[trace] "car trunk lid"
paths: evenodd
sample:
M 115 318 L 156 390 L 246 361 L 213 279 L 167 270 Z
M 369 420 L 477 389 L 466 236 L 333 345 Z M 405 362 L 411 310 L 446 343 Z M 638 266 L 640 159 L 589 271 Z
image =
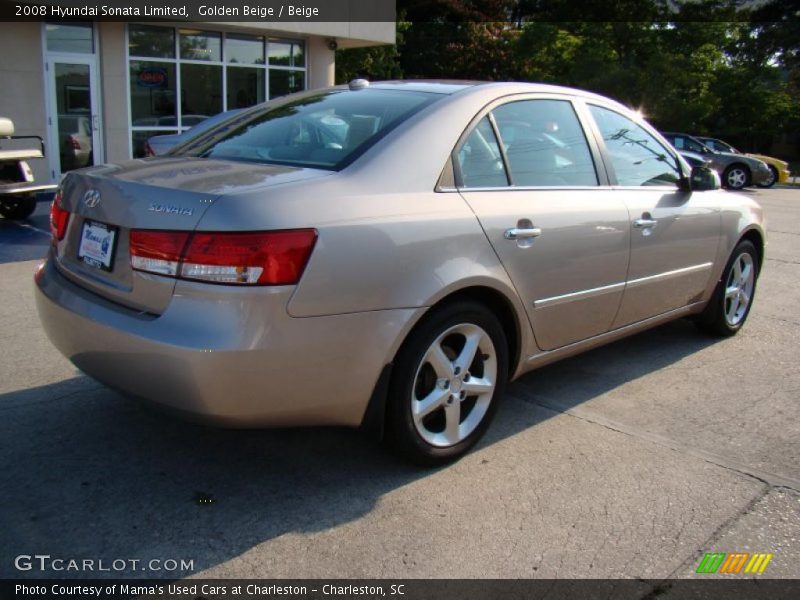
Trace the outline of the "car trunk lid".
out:
M 130 258 L 130 234 L 132 230 L 193 231 L 208 208 L 228 192 L 266 187 L 314 176 L 314 170 L 289 167 L 205 159 L 176 157 L 133 161 L 119 165 L 107 165 L 69 174 L 62 183 L 61 206 L 71 214 L 65 237 L 57 246 L 58 265 L 61 271 L 75 283 L 103 297 L 132 309 L 160 315 L 167 307 L 175 288 L 175 279 L 134 270 Z

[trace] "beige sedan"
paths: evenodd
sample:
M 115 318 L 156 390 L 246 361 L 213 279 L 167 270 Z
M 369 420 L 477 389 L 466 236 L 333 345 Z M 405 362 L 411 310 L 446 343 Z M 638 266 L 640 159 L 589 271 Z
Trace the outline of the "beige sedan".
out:
M 351 85 L 294 95 L 242 111 L 164 156 L 68 173 L 52 207 L 52 251 L 36 277 L 36 300 L 43 326 L 56 347 L 81 370 L 121 392 L 185 415 L 237 426 L 339 425 L 366 428 L 418 463 L 440 464 L 464 454 L 486 432 L 507 381 L 540 366 L 677 318 L 692 317 L 708 332 L 733 336 L 743 325 L 751 307 L 765 243 L 761 209 L 751 198 L 720 190 L 719 176 L 704 167 L 692 168 L 637 114 L 608 98 L 569 88 L 519 83 L 355 82 Z

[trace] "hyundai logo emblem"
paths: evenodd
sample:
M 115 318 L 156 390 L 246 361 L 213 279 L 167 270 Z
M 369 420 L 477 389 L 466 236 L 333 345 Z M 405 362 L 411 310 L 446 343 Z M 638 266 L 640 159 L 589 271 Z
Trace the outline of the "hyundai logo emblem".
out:
M 101 195 L 99 191 L 95 189 L 91 189 L 84 193 L 83 200 L 84 204 L 89 208 L 93 208 L 98 205 L 101 199 Z

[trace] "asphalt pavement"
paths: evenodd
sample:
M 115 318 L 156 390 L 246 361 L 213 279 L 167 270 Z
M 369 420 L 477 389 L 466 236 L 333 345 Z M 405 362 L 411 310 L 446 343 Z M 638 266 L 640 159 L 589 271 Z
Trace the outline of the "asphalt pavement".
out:
M 43 573 L 15 569 L 15 557 L 38 553 L 62 558 L 190 560 L 193 568 L 166 572 L 133 568 L 110 575 L 153 577 L 612 578 L 660 579 L 693 576 L 705 552 L 764 552 L 774 554 L 763 577 L 800 578 L 800 374 L 797 342 L 800 332 L 800 188 L 748 191 L 765 207 L 769 236 L 767 256 L 750 319 L 740 335 L 722 340 L 704 337 L 688 321 L 678 321 L 534 372 L 512 384 L 486 439 L 462 461 L 443 469 L 423 470 L 404 464 L 352 431 L 336 429 L 225 431 L 184 423 L 130 401 L 81 374 L 50 345 L 39 326 L 32 300 L 32 275 L 47 246 L 46 206 L 24 226 L 0 221 L 0 550 L 0 577 L 35 577 Z M 92 573 L 46 572 L 47 576 L 87 577 Z
M 29 218 L 23 221 L 11 221 L 0 217 L 0 265 L 11 262 L 31 260 L 42 258 L 46 253 L 49 243 L 50 232 L 49 227 L 49 211 L 52 194 L 38 194 L 37 208 Z

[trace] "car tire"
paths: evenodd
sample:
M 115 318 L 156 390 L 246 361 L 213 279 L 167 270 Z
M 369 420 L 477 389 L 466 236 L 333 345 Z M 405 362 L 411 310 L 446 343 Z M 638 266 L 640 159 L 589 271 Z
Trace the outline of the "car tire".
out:
M 735 335 L 743 326 L 749 314 L 754 298 L 759 271 L 758 252 L 753 243 L 744 239 L 736 247 L 731 256 L 708 304 L 696 320 L 699 327 L 709 333 L 724 337 Z
M 505 333 L 497 317 L 483 305 L 472 301 L 459 301 L 433 310 L 411 333 L 398 353 L 394 365 L 387 407 L 386 442 L 397 452 L 414 462 L 426 466 L 436 466 L 448 463 L 462 456 L 482 437 L 494 416 L 508 376 L 508 348 Z
M 36 209 L 36 198 L 34 194 L 28 194 L 26 195 L 11 196 L 0 200 L 0 215 L 8 219 L 17 220 L 27 219 Z
M 749 169 L 744 165 L 736 163 L 729 166 L 724 170 L 722 181 L 725 186 L 726 187 L 733 190 L 740 190 L 749 184 L 751 180 L 751 175 Z
M 770 172 L 770 178 L 762 183 L 758 184 L 758 187 L 763 188 L 769 188 L 773 187 L 778 180 L 779 176 L 778 170 L 772 165 L 768 165 Z

